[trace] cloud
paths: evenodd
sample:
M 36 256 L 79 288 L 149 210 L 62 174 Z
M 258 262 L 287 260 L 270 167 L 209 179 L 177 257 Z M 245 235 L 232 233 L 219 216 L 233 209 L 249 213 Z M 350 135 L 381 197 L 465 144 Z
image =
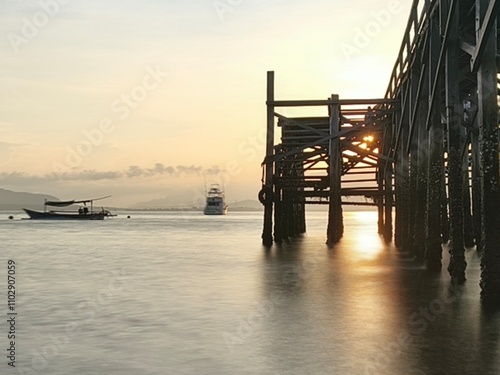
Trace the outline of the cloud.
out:
M 174 166 L 166 166 L 162 163 L 155 163 L 152 168 L 145 168 L 135 165 L 130 165 L 127 169 L 119 171 L 108 171 L 86 170 L 77 172 L 63 173 L 50 173 L 42 175 L 34 175 L 16 171 L 0 173 L 0 183 L 9 185 L 50 183 L 57 181 L 90 181 L 117 180 L 127 178 L 137 179 L 138 178 L 152 178 L 159 177 L 178 178 L 188 176 L 201 176 L 205 175 L 212 176 L 217 175 L 223 171 L 217 166 L 206 168 L 199 166 L 186 166 L 182 165 Z

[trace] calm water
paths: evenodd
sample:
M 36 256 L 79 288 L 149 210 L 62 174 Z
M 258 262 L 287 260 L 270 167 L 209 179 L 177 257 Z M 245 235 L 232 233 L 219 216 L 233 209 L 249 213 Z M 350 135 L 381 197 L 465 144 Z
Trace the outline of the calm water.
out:
M 482 312 L 479 302 L 479 260 L 474 250 L 468 251 L 468 281 L 465 287 L 452 288 L 445 271 L 440 275 L 433 275 L 391 246 L 384 245 L 376 233 L 376 213 L 345 213 L 346 233 L 340 244 L 329 251 L 324 245 L 326 218 L 323 213 L 308 214 L 308 235 L 293 242 L 267 251 L 260 245 L 261 213 L 233 213 L 224 217 L 209 217 L 196 213 L 132 213 L 101 222 L 49 222 L 7 219 L 8 213 L 0 213 L 2 301 L 6 301 L 7 259 L 17 262 L 16 369 L 9 369 L 5 355 L 0 361 L 0 374 L 126 374 L 357 374 L 498 374 L 500 362 L 500 314 Z M 0 348 L 8 349 L 7 302 L 1 304 Z

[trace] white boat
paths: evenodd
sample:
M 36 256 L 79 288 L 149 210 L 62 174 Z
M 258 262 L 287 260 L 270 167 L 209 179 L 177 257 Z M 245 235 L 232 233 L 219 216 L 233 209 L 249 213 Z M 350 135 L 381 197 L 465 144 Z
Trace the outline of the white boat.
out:
M 225 203 L 225 199 L 224 192 L 220 188 L 219 184 L 212 184 L 206 195 L 206 205 L 204 211 L 204 215 L 223 215 L 227 214 L 228 205 Z

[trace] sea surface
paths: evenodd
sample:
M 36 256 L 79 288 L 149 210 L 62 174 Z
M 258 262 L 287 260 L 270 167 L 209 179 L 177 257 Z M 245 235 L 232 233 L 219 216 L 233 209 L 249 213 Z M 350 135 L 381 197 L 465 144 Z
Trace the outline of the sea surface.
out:
M 447 252 L 445 247 L 443 271 L 439 274 L 428 273 L 423 266 L 382 241 L 376 232 L 376 212 L 344 212 L 345 236 L 338 245 L 330 249 L 325 245 L 326 215 L 320 212 L 308 212 L 308 234 L 293 241 L 267 249 L 261 246 L 262 213 L 231 212 L 226 216 L 205 216 L 198 212 L 124 213 L 102 222 L 23 221 L 21 213 L 0 212 L 0 326 L 0 374 L 94 375 L 235 374 L 340 374 L 344 375 L 381 374 L 385 375 L 442 374 L 498 374 L 500 370 L 500 313 L 483 311 L 479 301 L 479 257 L 474 249 L 467 250 L 467 281 L 464 287 L 453 287 L 446 272 Z M 8 260 L 15 261 L 15 309 L 8 311 Z M 15 364 L 8 358 L 10 341 L 7 336 L 11 326 L 9 313 L 15 313 Z

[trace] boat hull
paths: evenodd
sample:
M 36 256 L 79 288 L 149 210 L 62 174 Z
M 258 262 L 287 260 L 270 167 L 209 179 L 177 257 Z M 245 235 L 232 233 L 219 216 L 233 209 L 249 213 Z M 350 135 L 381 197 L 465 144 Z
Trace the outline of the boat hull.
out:
M 205 209 L 204 212 L 205 215 L 226 215 L 227 213 L 227 208 L 223 209 L 221 209 L 215 210 Z
M 22 209 L 29 215 L 30 219 L 41 220 L 103 220 L 105 216 L 109 215 L 105 212 L 94 212 L 85 214 L 71 213 L 40 212 L 27 209 Z

